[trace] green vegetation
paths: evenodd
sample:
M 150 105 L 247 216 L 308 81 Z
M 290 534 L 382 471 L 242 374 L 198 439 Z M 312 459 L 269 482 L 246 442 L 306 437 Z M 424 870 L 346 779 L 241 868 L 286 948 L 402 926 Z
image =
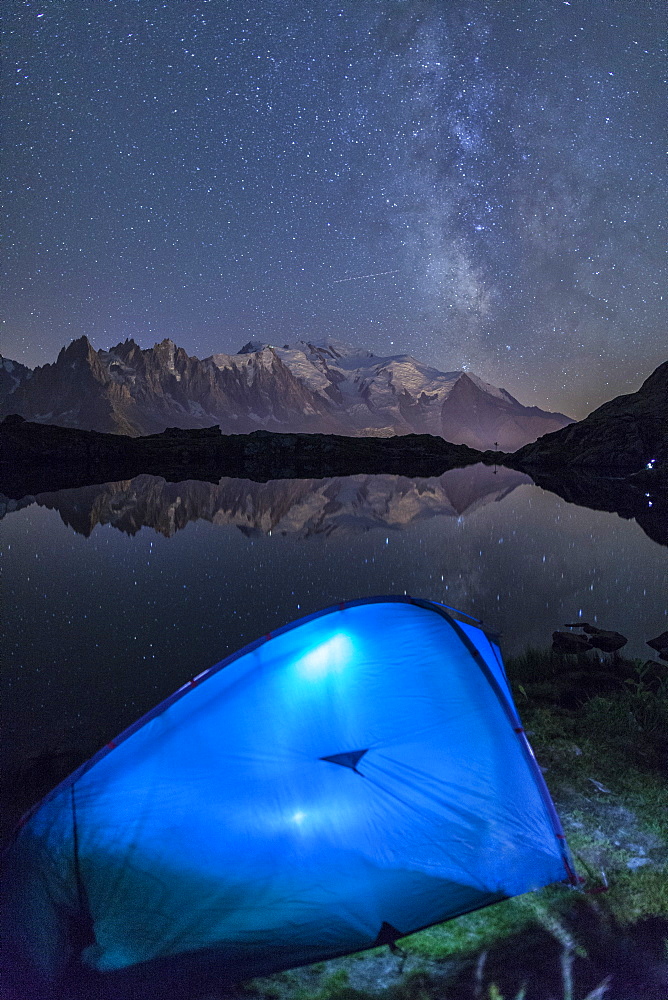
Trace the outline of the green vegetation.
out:
M 540 672 L 541 656 L 533 651 L 507 665 L 522 718 L 558 808 L 581 875 L 591 882 L 609 882 L 604 906 L 621 925 L 646 916 L 668 916 L 668 787 L 664 776 L 668 754 L 668 667 L 657 661 L 632 661 L 613 656 L 592 657 L 545 654 Z M 581 694 L 573 681 L 589 668 L 590 672 Z M 604 691 L 597 690 L 596 679 L 602 678 Z
M 644 770 L 663 769 L 668 751 L 668 666 L 658 661 L 626 660 L 615 654 L 597 654 L 587 653 L 572 655 L 530 650 L 524 656 L 509 661 L 507 668 L 517 705 L 528 728 L 535 723 L 534 743 L 543 742 L 547 748 L 553 736 L 559 739 L 571 733 L 613 756 L 626 768 L 630 763 Z M 555 729 L 550 729 L 550 720 L 554 722 Z
M 573 1000 L 627 997 L 616 991 L 617 972 L 637 954 L 638 970 L 668 963 L 668 784 L 664 778 L 668 752 L 668 666 L 656 661 L 626 660 L 615 654 L 588 653 L 573 655 L 532 650 L 506 664 L 518 710 L 562 820 L 584 892 L 558 885 L 500 903 L 402 939 L 399 957 L 383 948 L 245 984 L 244 996 L 279 1000 L 534 1000 L 545 995 L 544 977 L 550 978 L 551 995 Z

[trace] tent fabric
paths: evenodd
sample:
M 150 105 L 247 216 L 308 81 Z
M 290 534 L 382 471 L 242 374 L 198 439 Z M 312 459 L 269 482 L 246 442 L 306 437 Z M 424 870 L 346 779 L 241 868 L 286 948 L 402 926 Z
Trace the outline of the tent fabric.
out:
M 513 704 L 497 644 L 483 630 L 434 603 L 403 598 L 380 598 L 343 604 L 301 620 L 245 648 L 179 690 L 56 788 L 25 819 L 7 853 L 6 938 L 10 940 L 10 963 L 53 980 L 74 957 L 84 968 L 103 973 L 201 957 L 241 979 L 356 951 L 410 932 L 486 905 L 573 876 L 563 832 Z

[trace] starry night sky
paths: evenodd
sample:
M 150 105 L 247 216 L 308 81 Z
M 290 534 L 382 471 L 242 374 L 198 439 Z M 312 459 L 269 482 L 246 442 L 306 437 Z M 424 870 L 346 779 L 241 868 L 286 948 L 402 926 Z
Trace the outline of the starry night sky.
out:
M 607 398 L 633 390 L 668 355 L 663 291 L 663 92 L 665 9 L 661 0 L 648 0 L 639 8 L 628 0 L 506 0 L 466 3 L 461 0 L 254 0 L 174 0 L 161 4 L 139 0 L 10 0 L 5 34 L 7 261 L 3 355 L 31 366 L 53 361 L 61 345 L 85 332 L 99 349 L 133 336 L 144 348 L 168 336 L 197 356 L 236 351 L 251 337 L 278 344 L 304 337 L 336 337 L 384 354 L 407 352 L 445 371 L 466 367 L 515 394 L 521 401 L 582 416 Z

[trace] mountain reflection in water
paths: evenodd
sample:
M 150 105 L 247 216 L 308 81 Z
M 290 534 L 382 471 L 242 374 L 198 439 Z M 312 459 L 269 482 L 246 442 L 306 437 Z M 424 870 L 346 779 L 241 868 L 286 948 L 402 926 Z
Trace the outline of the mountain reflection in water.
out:
M 468 515 L 480 505 L 500 500 L 521 484 L 531 482 L 529 477 L 513 470 L 478 465 L 449 471 L 437 478 L 413 479 L 392 475 L 360 475 L 327 479 L 275 480 L 263 483 L 240 479 L 222 479 L 218 485 L 196 480 L 174 483 L 145 474 L 126 481 L 38 494 L 25 500 L 58 511 L 64 523 L 79 533 L 88 537 L 97 525 L 110 525 L 132 536 L 146 526 L 169 538 L 195 520 L 205 520 L 219 526 L 235 525 L 245 534 L 276 532 L 301 538 L 338 533 L 357 534 L 376 528 L 397 529 L 430 517 Z
M 300 538 L 338 533 L 357 534 L 379 527 L 387 529 L 402 528 L 418 521 L 437 516 L 463 516 L 485 504 L 503 499 L 519 485 L 533 483 L 578 506 L 619 514 L 624 519 L 634 519 L 653 541 L 668 546 L 668 490 L 657 485 L 651 486 L 634 476 L 624 479 L 594 476 L 584 470 L 534 473 L 533 478 L 512 469 L 479 464 L 451 470 L 439 476 L 427 478 L 365 474 L 314 479 L 277 479 L 261 482 L 249 479 L 222 478 L 217 484 L 197 478 L 175 483 L 146 473 L 128 480 L 63 489 L 39 491 L 23 498 L 14 491 L 5 497 L 0 484 L 0 517 L 34 503 L 59 512 L 64 523 L 88 538 L 97 525 L 110 525 L 132 536 L 146 526 L 169 538 L 193 521 L 204 520 L 220 526 L 234 525 L 247 535 L 275 532 Z

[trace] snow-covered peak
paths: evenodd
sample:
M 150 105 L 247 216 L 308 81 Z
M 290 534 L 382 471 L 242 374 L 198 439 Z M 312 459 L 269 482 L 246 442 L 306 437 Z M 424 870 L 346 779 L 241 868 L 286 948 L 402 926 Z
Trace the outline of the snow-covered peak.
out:
M 395 378 L 408 381 L 415 387 L 419 384 L 424 383 L 424 389 L 428 390 L 428 386 L 439 385 L 452 385 L 461 375 L 462 371 L 443 372 L 433 367 L 420 362 L 410 355 L 403 354 L 374 359 L 375 367 L 379 372 L 383 370 L 390 372 Z
M 257 343 L 257 349 L 248 349 L 242 348 L 238 353 L 234 354 L 217 353 L 204 360 L 212 363 L 218 369 L 224 369 L 249 370 L 257 366 L 270 368 L 275 360 L 276 350 L 270 345 Z
M 258 340 L 250 340 L 236 353 L 239 355 L 244 355 L 252 353 L 256 353 L 263 350 L 267 345 Z M 215 358 L 221 355 L 214 355 Z
M 331 338 L 325 338 L 318 340 L 301 340 L 292 345 L 285 345 L 285 347 L 303 351 L 307 357 L 314 359 L 319 358 L 323 360 L 336 360 L 351 358 L 374 358 L 371 351 L 353 346 L 343 341 Z
M 489 383 L 482 380 L 482 379 L 470 372 L 466 372 L 465 375 L 481 390 L 496 398 L 519 405 L 517 400 L 509 393 L 504 389 L 496 387 Z
M 238 352 L 239 355 L 257 352 L 270 348 L 276 350 L 279 354 L 283 352 L 300 352 L 311 361 L 322 360 L 336 360 L 349 357 L 362 358 L 374 358 L 372 352 L 333 338 L 322 338 L 320 339 L 300 339 L 296 341 L 281 344 L 264 342 L 256 339 L 249 340 Z

